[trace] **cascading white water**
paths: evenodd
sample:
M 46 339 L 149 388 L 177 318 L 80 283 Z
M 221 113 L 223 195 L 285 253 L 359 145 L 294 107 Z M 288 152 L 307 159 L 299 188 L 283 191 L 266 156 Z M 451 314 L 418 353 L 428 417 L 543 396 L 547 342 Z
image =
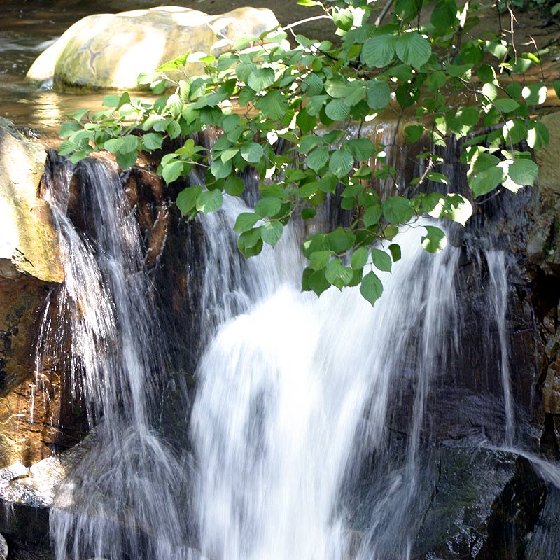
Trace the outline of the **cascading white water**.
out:
M 87 405 L 91 423 L 97 425 L 90 451 L 61 488 L 50 521 L 57 560 L 84 560 L 94 556 L 113 560 L 404 560 L 411 557 L 414 538 L 422 519 L 421 448 L 430 434 L 432 416 L 424 414 L 432 397 L 431 386 L 440 374 L 449 373 L 448 356 L 457 353 L 458 326 L 455 278 L 460 249 L 449 247 L 438 256 L 425 254 L 419 242 L 425 230 L 420 223 L 407 228 L 397 237 L 404 255 L 389 274 L 381 274 L 386 291 L 373 309 L 355 289 L 329 290 L 320 298 L 299 291 L 303 263 L 297 231 L 290 225 L 276 249 L 265 248 L 261 256 L 245 261 L 235 252 L 234 218 L 247 208 L 238 200 L 226 197 L 223 211 L 199 218 L 205 234 L 202 297 L 202 329 L 209 344 L 199 364 L 191 433 L 196 469 L 193 497 L 186 488 L 191 473 L 158 434 L 159 386 L 165 376 L 157 317 L 152 305 L 151 286 L 144 268 L 138 227 L 115 174 L 98 161 L 82 162 L 89 221 L 88 235 L 78 234 L 66 215 L 69 175 L 64 190 L 51 190 L 48 196 L 59 232 L 67 283 L 58 299 L 59 315 L 67 314 L 72 332 L 71 367 Z M 498 327 L 507 439 L 513 428 L 506 317 L 507 303 L 507 269 L 503 253 L 488 252 L 490 315 Z M 198 534 L 189 530 L 192 519 Z
M 202 359 L 199 369 L 200 384 L 192 415 L 192 431 L 200 477 L 195 505 L 203 556 L 215 560 L 335 560 L 379 557 L 372 545 L 386 520 L 373 517 L 361 538 L 354 534 L 340 500 L 367 453 L 382 452 L 387 434 L 387 408 L 397 380 L 405 379 L 416 387 L 406 465 L 388 487 L 382 488 L 376 497 L 379 507 L 399 491 L 401 506 L 392 510 L 393 516 L 407 509 L 407 496 L 413 495 L 417 469 L 417 453 L 429 380 L 446 361 L 445 330 L 452 328 L 454 313 L 454 274 L 459 251 L 451 248 L 435 258 L 423 253 L 420 243 L 423 227 L 416 227 L 399 236 L 404 255 L 391 274 L 383 274 L 385 293 L 373 309 L 355 289 L 330 290 L 319 299 L 298 289 L 302 267 L 299 249 L 291 232 L 275 252 L 269 251 L 253 260 L 252 279 L 233 289 L 242 290 L 247 312 L 223 324 Z M 221 282 L 211 274 L 219 268 L 211 260 L 207 265 L 207 284 Z M 409 544 L 398 537 L 397 548 Z M 230 224 L 235 213 L 231 207 Z
M 48 191 L 46 198 L 50 203 L 57 228 L 65 279 L 64 289 L 59 297 L 60 315 L 68 314 L 72 335 L 71 350 L 72 368 L 88 409 L 91 424 L 97 424 L 93 445 L 82 462 L 77 466 L 59 491 L 51 516 L 51 532 L 57 560 L 83 560 L 92 556 L 115 560 L 167 559 L 179 560 L 187 557 L 186 523 L 182 511 L 184 468 L 157 435 L 154 416 L 157 412 L 153 402 L 158 376 L 163 376 L 161 347 L 156 318 L 151 301 L 151 291 L 144 268 L 139 233 L 135 217 L 128 206 L 117 175 L 105 164 L 91 160 L 79 164 L 86 179 L 87 217 L 91 232 L 89 237 L 79 235 L 66 215 L 70 174 L 69 168 L 64 183 Z
M 505 426 L 504 445 L 509 446 L 513 445 L 515 430 L 509 354 L 509 344 L 506 319 L 508 290 L 507 269 L 504 252 L 492 250 L 485 253 L 490 273 L 491 287 L 491 298 L 498 331 L 500 354 L 500 367 L 504 405 Z

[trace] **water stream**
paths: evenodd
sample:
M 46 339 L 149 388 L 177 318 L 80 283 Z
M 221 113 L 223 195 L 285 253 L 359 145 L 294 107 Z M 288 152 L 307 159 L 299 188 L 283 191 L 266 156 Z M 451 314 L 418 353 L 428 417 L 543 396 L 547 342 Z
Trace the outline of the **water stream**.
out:
M 80 164 L 82 176 L 88 188 L 83 190 L 90 229 L 89 237 L 79 234 L 66 214 L 70 184 L 70 172 L 46 193 L 58 232 L 65 277 L 64 290 L 58 295 L 59 317 L 69 316 L 73 382 L 83 394 L 91 424 L 96 426 L 91 449 L 60 489 L 51 516 L 51 531 L 57 559 L 103 557 L 113 560 L 152 558 L 180 559 L 186 557 L 186 524 L 183 517 L 185 467 L 157 434 L 159 388 L 165 377 L 163 365 L 163 343 L 152 303 L 151 287 L 144 266 L 140 236 L 135 215 L 130 209 L 116 173 L 102 162 L 90 160 Z
M 48 308 L 55 306 L 72 334 L 69 354 L 76 396 L 84 400 L 93 432 L 87 453 L 60 488 L 51 516 L 51 532 L 57 560 L 82 560 L 93 556 L 113 560 L 409 560 L 430 498 L 426 470 L 426 452 L 434 443 L 434 387 L 452 376 L 453 358 L 461 353 L 462 320 L 457 281 L 462 249 L 450 245 L 438 255 L 429 255 L 421 248 L 422 222 L 405 227 L 397 239 L 403 255 L 390 272 L 381 274 L 386 291 L 373 308 L 354 289 L 331 289 L 318 298 L 299 289 L 304 260 L 299 247 L 302 233 L 298 224 L 288 226 L 279 245 L 246 262 L 236 251 L 233 224 L 238 213 L 247 209 L 243 201 L 227 197 L 222 211 L 199 218 L 204 240 L 200 322 L 206 347 L 199 361 L 194 404 L 179 390 L 179 408 L 190 421 L 187 447 L 168 446 L 160 424 L 161 396 L 168 375 L 164 333 L 160 327 L 151 280 L 144 264 L 141 234 L 116 172 L 106 163 L 89 159 L 74 169 L 67 163 L 47 191 L 58 232 L 67 282 L 55 298 L 51 293 L 40 340 L 63 339 L 49 320 Z M 500 373 L 503 411 L 503 438 L 481 444 L 510 447 L 514 442 L 514 417 L 507 322 L 508 267 L 503 251 L 484 251 L 488 268 L 486 324 L 494 326 Z M 85 231 L 78 232 L 67 213 L 72 172 L 80 177 Z M 533 462 L 546 479 L 555 484 L 557 468 Z
M 321 298 L 299 292 L 299 281 L 303 265 L 296 235 L 290 228 L 280 246 L 248 262 L 243 273 L 224 275 L 224 226 L 231 228 L 240 203 L 229 199 L 222 215 L 203 218 L 207 232 L 217 239 L 206 263 L 205 283 L 216 293 L 224 294 L 224 280 L 234 281 L 225 291 L 241 303 L 234 312 L 231 307 L 222 307 L 222 324 L 200 363 L 198 392 L 192 415 L 192 433 L 200 476 L 194 505 L 202 554 L 211 559 L 260 560 L 371 558 L 372 549 L 370 545 L 382 523 L 374 519 L 361 551 L 350 528 L 350 515 L 340 507 L 342 495 L 348 494 L 366 454 L 387 452 L 387 406 L 402 378 L 416 387 L 407 458 L 391 488 L 381 488 L 377 500 L 380 509 L 399 486 L 401 511 L 405 513 L 417 483 L 417 459 L 424 408 L 431 378 L 445 365 L 447 329 L 453 329 L 455 300 L 454 277 L 459 251 L 452 248 L 432 259 L 421 250 L 422 226 L 411 228 L 399 238 L 404 255 L 391 274 L 384 274 L 385 294 L 374 309 L 353 289 L 326 292 Z

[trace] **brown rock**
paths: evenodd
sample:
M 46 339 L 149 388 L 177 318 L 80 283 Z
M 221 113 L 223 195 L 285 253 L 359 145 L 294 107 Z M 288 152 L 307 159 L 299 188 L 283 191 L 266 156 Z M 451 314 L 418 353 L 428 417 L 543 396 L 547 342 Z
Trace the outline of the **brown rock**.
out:
M 8 121 L 0 120 L 0 210 L 2 218 L 0 222 L 0 468 L 18 460 L 27 466 L 51 454 L 51 447 L 58 444 L 58 431 L 61 403 L 61 369 L 52 368 L 47 373 L 36 376 L 35 356 L 48 295 L 64 278 L 59 258 L 56 232 L 52 224 L 49 205 L 36 194 L 44 169 L 45 153 L 43 146 L 20 135 Z

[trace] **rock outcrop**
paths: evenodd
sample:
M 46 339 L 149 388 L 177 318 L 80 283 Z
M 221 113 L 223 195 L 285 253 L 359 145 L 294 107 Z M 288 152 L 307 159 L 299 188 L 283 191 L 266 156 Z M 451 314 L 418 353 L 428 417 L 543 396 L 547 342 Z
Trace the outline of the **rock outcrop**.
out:
M 51 449 L 59 434 L 59 425 L 61 372 L 53 370 L 46 375 L 37 376 L 35 372 L 35 349 L 40 333 L 48 294 L 64 280 L 58 254 L 57 236 L 52 223 L 48 204 L 38 196 L 38 188 L 44 168 L 45 154 L 43 146 L 22 136 L 9 122 L 1 120 L 0 125 L 0 257 L 0 468 L 18 461 L 28 465 L 50 455 Z
M 154 72 L 162 63 L 188 53 L 202 52 L 215 55 L 229 50 L 245 37 L 255 37 L 279 25 L 272 11 L 267 9 L 239 8 L 223 15 L 208 15 L 200 11 L 174 6 L 164 6 L 143 10 L 134 10 L 113 15 L 107 14 L 92 15 L 82 19 L 72 26 L 34 62 L 27 75 L 30 79 L 43 81 L 53 78 L 55 87 L 117 88 L 132 89 L 137 87 L 138 74 Z M 190 63 L 181 69 L 181 76 L 189 76 L 201 73 L 203 66 L 198 63 Z

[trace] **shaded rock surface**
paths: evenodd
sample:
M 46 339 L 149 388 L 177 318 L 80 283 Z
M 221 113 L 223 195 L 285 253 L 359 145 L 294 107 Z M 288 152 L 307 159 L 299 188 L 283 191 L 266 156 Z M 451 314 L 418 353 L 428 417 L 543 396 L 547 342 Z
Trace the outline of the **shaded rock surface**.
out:
M 429 493 L 425 498 L 420 527 L 414 547 L 413 558 L 440 558 L 510 560 L 525 558 L 524 549 L 546 500 L 547 484 L 535 471 L 528 460 L 511 452 L 481 448 L 476 450 L 460 448 L 441 448 L 434 453 L 430 467 L 426 468 L 424 476 L 431 482 L 426 485 Z
M 247 36 L 256 36 L 279 25 L 272 11 L 267 9 L 239 8 L 222 15 L 208 15 L 200 11 L 174 6 L 162 6 L 144 10 L 134 10 L 117 14 L 103 14 L 88 16 L 73 25 L 34 62 L 27 75 L 30 79 L 43 81 L 53 77 L 55 86 L 72 86 L 96 88 L 136 88 L 139 73 L 152 73 L 163 63 L 186 53 L 202 52 L 217 55 L 233 47 L 238 41 Z M 182 77 L 200 73 L 202 65 L 189 63 L 182 71 Z
M 559 444 L 560 440 L 560 175 L 558 163 L 560 159 L 560 113 L 556 112 L 542 117 L 542 121 L 549 129 L 550 139 L 548 146 L 537 151 L 535 155 L 539 166 L 538 199 L 534 205 L 527 245 L 527 253 L 533 273 L 534 301 L 541 335 L 542 345 L 540 353 L 540 374 L 539 389 L 542 396 L 542 411 L 545 415 L 544 431 L 541 441 L 541 446 L 547 455 L 556 459 L 560 458 Z

